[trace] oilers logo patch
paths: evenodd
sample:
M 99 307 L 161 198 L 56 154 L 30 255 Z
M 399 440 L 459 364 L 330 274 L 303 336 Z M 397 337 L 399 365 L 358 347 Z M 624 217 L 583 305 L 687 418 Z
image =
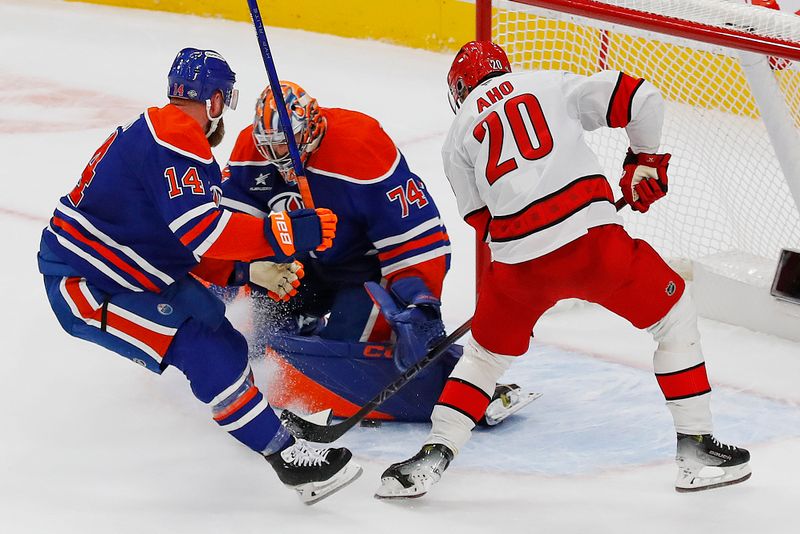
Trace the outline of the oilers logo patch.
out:
M 304 208 L 300 194 L 296 192 L 284 192 L 272 198 L 269 202 L 269 207 L 272 212 L 292 211 Z
M 675 292 L 677 287 L 675 283 L 672 281 L 670 281 L 667 286 L 665 291 L 668 296 L 673 296 Z
M 223 196 L 223 190 L 218 186 L 215 185 L 210 188 L 210 190 L 212 197 L 213 202 L 215 203 L 216 207 L 219 207 Z
M 166 303 L 162 303 L 157 305 L 157 309 L 160 314 L 165 315 L 170 315 L 174 312 L 172 306 Z

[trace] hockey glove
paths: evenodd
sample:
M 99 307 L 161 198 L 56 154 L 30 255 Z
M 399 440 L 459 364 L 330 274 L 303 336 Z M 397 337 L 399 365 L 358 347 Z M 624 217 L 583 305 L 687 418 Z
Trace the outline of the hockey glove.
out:
M 249 264 L 249 277 L 250 283 L 266 289 L 269 297 L 278 302 L 282 301 L 285 302 L 297 294 L 297 289 L 300 285 L 300 280 L 304 275 L 303 265 L 299 262 L 295 261 L 291 263 L 275 263 L 267 261 L 256 261 Z
M 667 170 L 671 154 L 634 154 L 629 148 L 623 164 L 623 175 L 620 181 L 620 186 L 624 199 L 633 209 L 642 213 L 647 212 L 651 204 L 666 195 L 668 188 Z
M 286 212 L 273 213 L 265 221 L 264 232 L 278 259 L 288 259 L 297 253 L 315 250 L 322 251 L 330 247 L 336 234 L 337 217 L 331 210 L 324 208 L 303 209 Z
M 393 355 L 395 365 L 402 372 L 421 360 L 434 345 L 446 335 L 440 312 L 440 300 L 433 295 L 420 277 L 407 277 L 394 282 L 388 291 L 375 282 L 366 282 L 364 286 L 396 334 L 396 342 Z

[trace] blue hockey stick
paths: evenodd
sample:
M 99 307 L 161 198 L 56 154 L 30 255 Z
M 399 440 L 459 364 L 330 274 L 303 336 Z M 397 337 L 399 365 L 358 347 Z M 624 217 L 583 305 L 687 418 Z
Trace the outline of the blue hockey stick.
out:
M 300 193 L 306 208 L 314 209 L 313 199 L 305 175 L 298 148 L 295 141 L 279 80 L 270 48 L 267 39 L 257 0 L 248 0 L 249 9 L 256 30 L 256 34 L 264 65 L 266 69 L 270 85 L 277 105 L 280 122 L 285 135 Z

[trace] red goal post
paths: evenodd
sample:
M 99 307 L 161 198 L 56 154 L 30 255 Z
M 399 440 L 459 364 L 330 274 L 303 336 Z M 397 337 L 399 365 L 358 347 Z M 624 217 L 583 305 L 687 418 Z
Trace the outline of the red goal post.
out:
M 690 278 L 692 261 L 717 255 L 738 260 L 745 257 L 776 263 L 781 248 L 800 248 L 800 62 L 800 17 L 734 0 L 476 0 L 476 38 L 495 41 L 506 49 L 514 69 L 542 69 L 565 70 L 586 75 L 605 69 L 621 70 L 647 79 L 659 88 L 667 103 L 662 150 L 673 154 L 670 169 L 670 194 L 644 215 L 623 211 L 629 233 L 646 239 Z M 616 181 L 628 142 L 623 131 L 603 129 L 587 133 L 587 140 L 598 155 L 612 184 Z M 486 247 L 478 244 L 478 270 L 489 261 Z
M 797 41 L 793 41 L 780 31 L 776 31 L 771 35 L 764 35 L 733 26 L 715 25 L 694 20 L 665 15 L 659 12 L 638 10 L 627 6 L 635 6 L 638 2 L 622 2 L 587 0 L 513 0 L 513 3 L 544 8 L 651 31 L 715 44 L 731 48 L 771 55 L 793 60 L 800 61 L 800 49 Z M 491 30 L 492 0 L 476 0 L 476 36 L 478 40 L 491 40 Z M 756 9 L 768 9 L 762 7 Z

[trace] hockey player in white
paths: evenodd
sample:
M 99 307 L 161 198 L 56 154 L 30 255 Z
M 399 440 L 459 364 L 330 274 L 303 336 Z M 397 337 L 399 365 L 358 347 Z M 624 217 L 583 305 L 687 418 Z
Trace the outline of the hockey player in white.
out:
M 469 42 L 457 53 L 448 75 L 451 103 L 456 114 L 442 151 L 445 172 L 456 195 L 461 214 L 489 244 L 493 261 L 481 272 L 477 307 L 472 325 L 473 338 L 449 378 L 432 414 L 432 431 L 420 452 L 410 459 L 390 466 L 383 474 L 376 498 L 420 497 L 435 483 L 469 438 L 473 427 L 483 414 L 497 381 L 515 358 L 527 352 L 532 331 L 539 317 L 562 298 L 578 298 L 598 303 L 642 329 L 647 329 L 659 344 L 653 358 L 656 377 L 671 412 L 677 433 L 677 491 L 694 491 L 740 482 L 750 477 L 749 451 L 718 442 L 712 435 L 710 392 L 693 304 L 683 281 L 646 242 L 632 238 L 625 232 L 614 205 L 613 193 L 594 152 L 586 144 L 583 132 L 603 127 L 625 128 L 630 144 L 620 185 L 625 200 L 635 211 L 646 212 L 651 204 L 666 194 L 669 154 L 658 154 L 663 118 L 663 101 L 657 89 L 646 81 L 617 71 L 604 71 L 588 77 L 558 71 L 512 72 L 504 50 L 492 42 Z

